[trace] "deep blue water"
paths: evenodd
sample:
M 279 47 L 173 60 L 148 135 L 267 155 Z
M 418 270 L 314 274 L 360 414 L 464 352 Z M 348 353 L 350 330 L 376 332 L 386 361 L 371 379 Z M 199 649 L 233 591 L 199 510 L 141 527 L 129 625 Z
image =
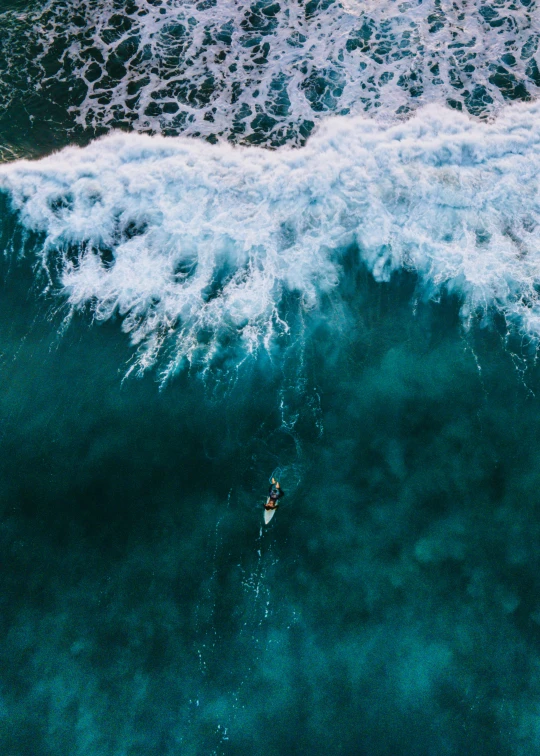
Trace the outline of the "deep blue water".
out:
M 540 236 L 537 11 L 534 3 L 356 2 L 263 3 L 54 1 L 3 5 L 0 36 L 0 219 L 0 751 L 10 756 L 132 756 L 342 754 L 353 756 L 529 756 L 540 750 L 539 433 Z M 263 527 L 263 505 L 271 475 L 278 475 L 286 494 L 270 526 Z

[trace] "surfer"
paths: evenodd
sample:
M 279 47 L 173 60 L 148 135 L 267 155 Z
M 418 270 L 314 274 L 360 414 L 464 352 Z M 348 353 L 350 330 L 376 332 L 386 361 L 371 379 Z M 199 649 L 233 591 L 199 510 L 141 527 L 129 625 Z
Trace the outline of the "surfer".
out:
M 265 505 L 265 510 L 274 510 L 279 506 L 278 501 L 284 494 L 284 493 L 280 486 L 279 482 L 272 478 L 272 482 L 270 486 L 267 501 Z

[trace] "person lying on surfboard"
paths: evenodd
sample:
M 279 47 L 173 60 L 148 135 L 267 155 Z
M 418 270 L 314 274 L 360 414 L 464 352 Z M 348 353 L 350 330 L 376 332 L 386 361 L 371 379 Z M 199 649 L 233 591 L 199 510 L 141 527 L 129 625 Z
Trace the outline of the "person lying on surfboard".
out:
M 279 506 L 278 501 L 284 494 L 283 490 L 280 488 L 280 484 L 272 477 L 272 483 L 269 489 L 269 493 L 265 507 L 266 510 L 270 510 L 275 509 Z

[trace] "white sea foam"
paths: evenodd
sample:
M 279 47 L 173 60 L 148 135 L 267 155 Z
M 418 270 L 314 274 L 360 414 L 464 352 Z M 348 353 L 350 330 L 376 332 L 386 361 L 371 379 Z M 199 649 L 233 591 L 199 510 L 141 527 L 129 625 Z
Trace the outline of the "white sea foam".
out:
M 432 105 L 404 124 L 383 128 L 364 118 L 338 118 L 327 121 L 304 148 L 275 151 L 210 144 L 188 139 L 115 133 L 84 148 L 71 147 L 37 162 L 21 161 L 0 168 L 0 186 L 8 193 L 24 227 L 45 234 L 41 261 L 58 281 L 72 308 L 91 307 L 97 319 L 107 319 L 117 312 L 139 351 L 141 368 L 153 363 L 165 343 L 173 348 L 172 371 L 185 359 L 211 359 L 223 339 L 240 337 L 248 351 L 269 344 L 274 334 L 288 330 L 282 304 L 287 292 L 297 292 L 305 308 L 316 308 L 322 293 L 332 290 L 339 297 L 340 251 L 352 244 L 377 280 L 388 280 L 392 272 L 404 267 L 417 272 L 428 296 L 437 296 L 445 286 L 462 296 L 464 318 L 496 308 L 536 340 L 540 334 L 540 304 L 537 293 L 540 282 L 540 104 L 508 107 L 492 125 L 480 124 L 456 113 Z
M 49 0 L 36 11 L 26 14 L 8 13 L 1 15 L 0 106 L 18 108 L 22 91 L 43 97 L 40 119 L 47 113 L 47 100 L 71 105 L 71 116 L 80 126 L 101 129 L 128 125 L 138 130 L 195 135 L 277 145 L 304 140 L 315 122 L 331 114 L 375 114 L 386 119 L 402 118 L 424 104 L 448 102 L 475 115 L 494 115 L 509 99 L 531 99 L 540 93 L 538 54 L 540 19 L 533 2 L 502 0 L 489 4 L 448 0 L 288 0 L 287 4 L 271 0 L 154 0 L 68 0 Z

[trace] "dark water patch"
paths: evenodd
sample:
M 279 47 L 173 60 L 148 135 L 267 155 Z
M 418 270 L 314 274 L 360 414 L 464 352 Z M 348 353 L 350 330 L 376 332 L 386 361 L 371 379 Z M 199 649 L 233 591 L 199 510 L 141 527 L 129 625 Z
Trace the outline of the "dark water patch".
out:
M 3 0 L 1 10 L 2 12 L 21 11 L 37 11 L 42 8 L 44 4 L 44 0 Z
M 0 304 L 0 465 L 3 563 L 0 569 L 6 725 L 0 735 L 5 752 L 115 754 L 120 750 L 225 754 L 303 752 L 386 753 L 526 753 L 534 741 L 538 620 L 537 434 L 539 370 L 493 329 L 460 330 L 459 303 L 451 297 L 410 310 L 418 282 L 407 274 L 377 285 L 351 256 L 345 259 L 349 282 L 340 339 L 332 325 L 337 303 L 330 298 L 319 315 L 309 318 L 306 343 L 295 354 L 277 351 L 242 371 L 228 388 L 185 372 L 159 391 L 152 377 L 121 381 L 130 352 L 113 323 L 93 328 L 79 315 L 59 340 L 48 302 L 27 294 L 33 278 L 25 266 L 3 271 Z M 281 466 L 286 497 L 267 533 L 259 535 L 268 475 Z

